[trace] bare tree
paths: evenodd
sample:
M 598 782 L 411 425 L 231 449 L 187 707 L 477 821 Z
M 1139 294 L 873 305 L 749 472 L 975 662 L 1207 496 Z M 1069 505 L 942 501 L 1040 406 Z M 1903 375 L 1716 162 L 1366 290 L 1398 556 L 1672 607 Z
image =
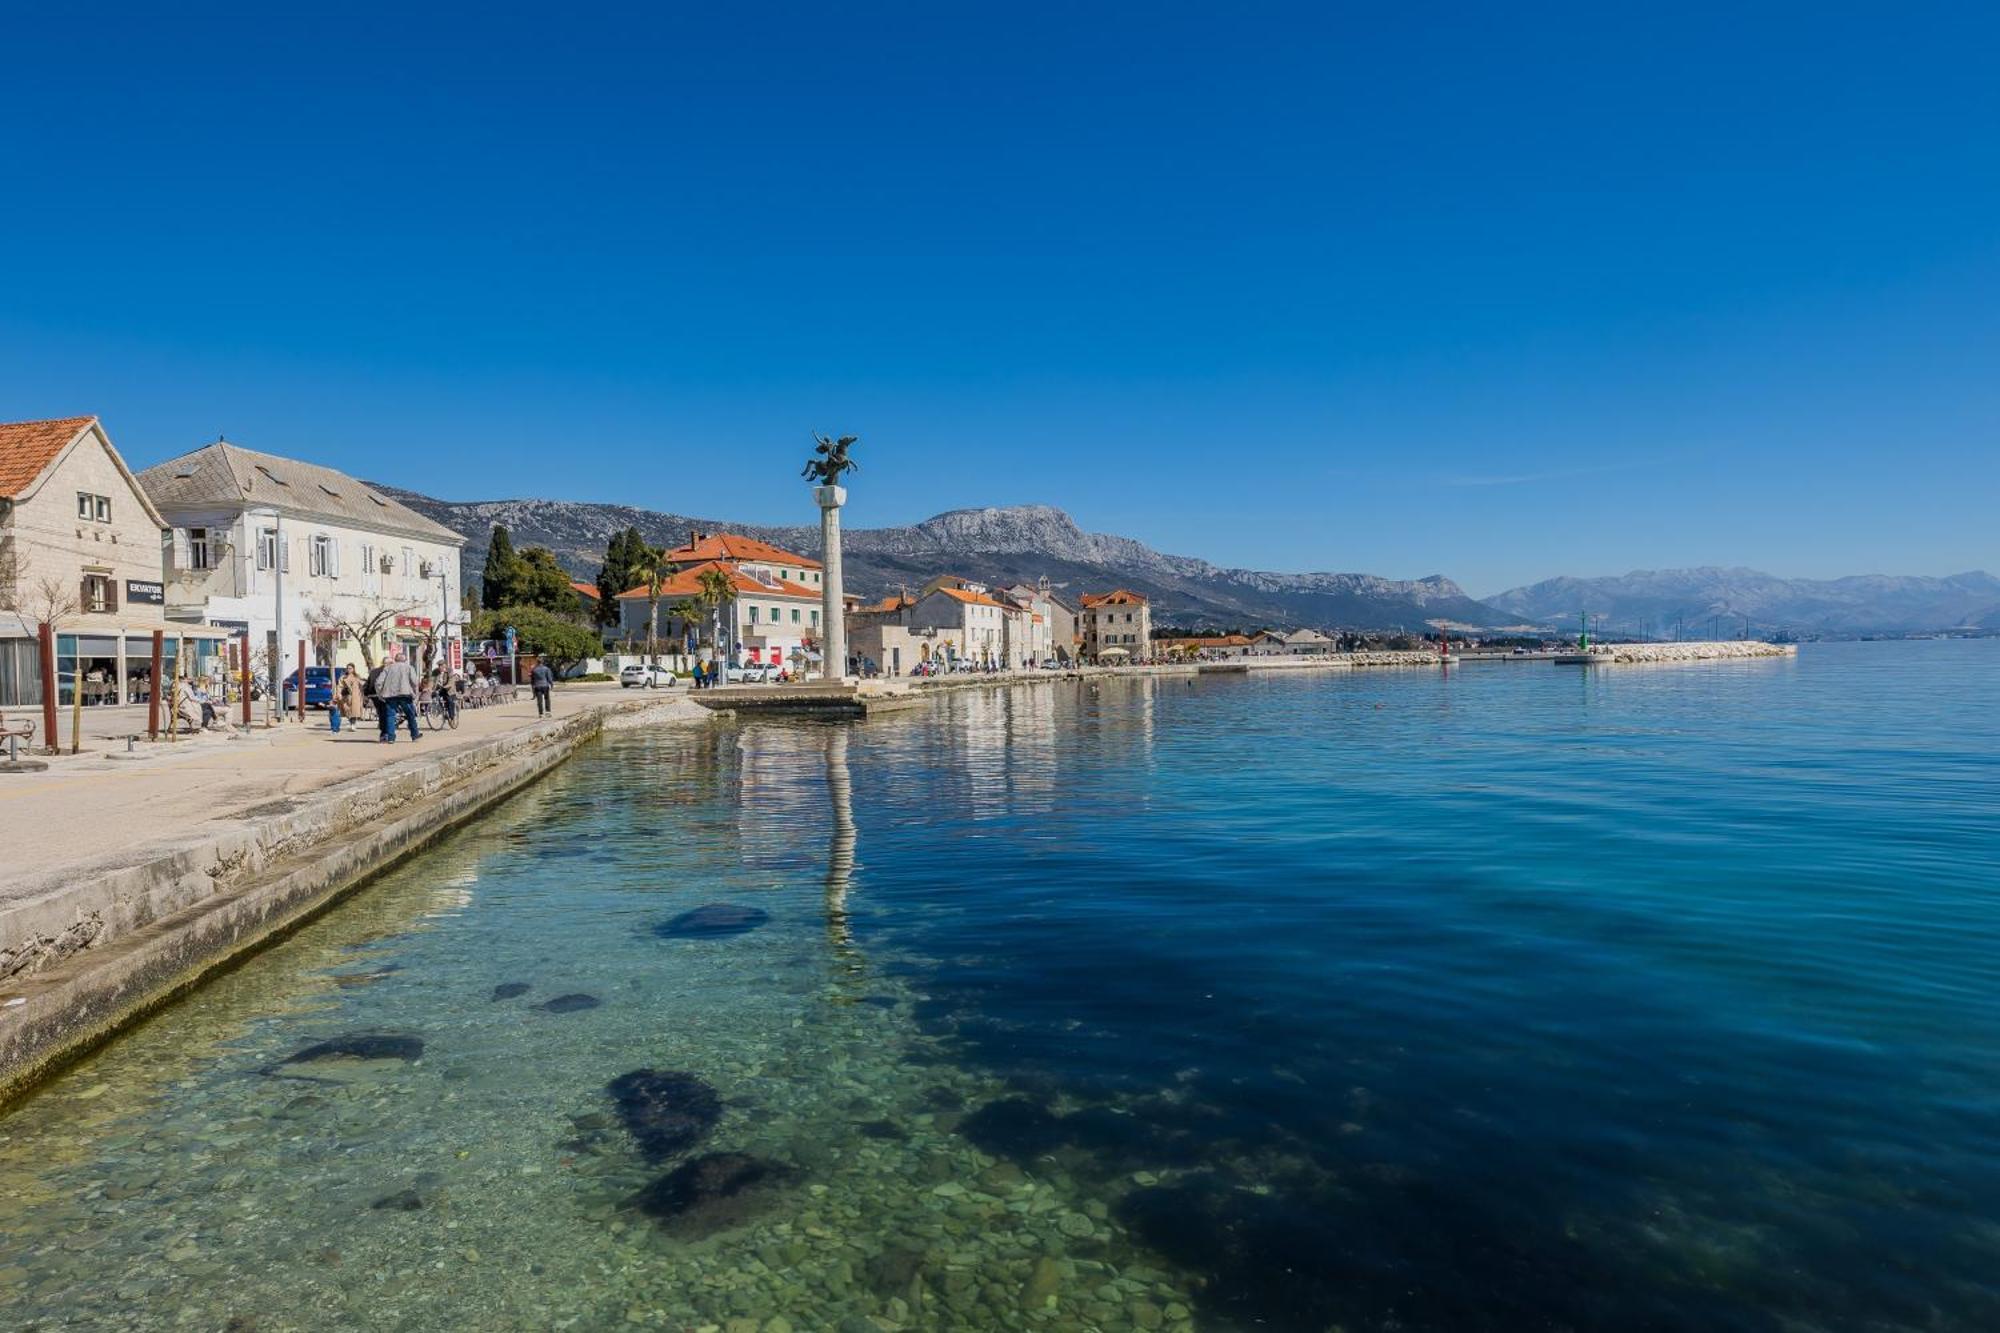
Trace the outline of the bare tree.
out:
M 375 642 L 397 619 L 428 605 L 428 601 L 415 600 L 385 607 L 365 616 L 344 617 L 331 604 L 323 602 L 314 605 L 307 611 L 306 620 L 313 628 L 332 630 L 337 636 L 353 638 L 358 642 L 366 669 L 371 672 L 376 668 Z
M 78 588 L 66 581 L 50 576 L 42 576 L 15 608 L 34 620 L 38 625 L 45 624 L 52 627 L 81 611 L 81 604 Z

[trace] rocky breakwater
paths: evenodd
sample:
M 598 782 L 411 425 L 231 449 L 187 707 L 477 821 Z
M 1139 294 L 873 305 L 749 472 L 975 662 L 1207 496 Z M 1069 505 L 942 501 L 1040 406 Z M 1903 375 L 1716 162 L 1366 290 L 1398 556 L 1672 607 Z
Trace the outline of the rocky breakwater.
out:
M 1601 645 L 1593 650 L 1593 654 L 1618 663 L 1657 663 L 1736 659 L 1789 657 L 1796 655 L 1796 645 L 1746 641 L 1687 642 Z

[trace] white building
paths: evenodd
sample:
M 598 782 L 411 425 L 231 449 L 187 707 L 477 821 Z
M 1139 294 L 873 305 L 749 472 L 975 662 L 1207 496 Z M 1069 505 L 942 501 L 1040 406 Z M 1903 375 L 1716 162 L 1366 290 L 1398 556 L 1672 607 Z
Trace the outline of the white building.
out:
M 663 654 L 677 653 L 691 642 L 710 648 L 699 656 L 711 661 L 718 657 L 731 665 L 762 664 L 798 669 L 816 658 L 821 637 L 821 568 L 818 562 L 752 538 L 731 534 L 693 534 L 689 542 L 667 554 L 675 573 L 661 585 L 658 601 L 657 641 Z M 620 638 L 636 646 L 645 642 L 653 609 L 649 590 L 644 585 L 618 594 Z M 718 607 L 689 621 L 674 613 L 674 607 L 702 600 L 704 573 L 718 572 L 726 583 L 726 596 Z M 718 622 L 722 641 L 714 644 Z
M 460 630 L 463 537 L 362 482 L 334 469 L 217 442 L 143 471 L 137 479 L 172 530 L 165 565 L 165 599 L 168 618 L 249 632 L 256 655 L 276 648 L 284 673 L 293 670 L 301 639 L 316 665 L 362 666 L 370 654 L 379 662 L 389 644 L 403 645 L 421 662 L 426 648 L 456 661 L 464 649 Z

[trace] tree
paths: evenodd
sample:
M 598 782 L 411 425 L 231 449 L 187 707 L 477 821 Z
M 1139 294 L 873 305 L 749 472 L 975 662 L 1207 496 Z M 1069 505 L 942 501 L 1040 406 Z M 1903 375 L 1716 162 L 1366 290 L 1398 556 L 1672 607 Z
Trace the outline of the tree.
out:
M 663 547 L 652 547 L 641 542 L 639 554 L 640 566 L 637 571 L 644 580 L 648 599 L 647 643 L 646 652 L 649 664 L 657 668 L 657 643 L 658 615 L 661 587 L 673 573 L 667 559 L 668 551 Z
M 733 580 L 718 566 L 711 565 L 702 572 L 698 579 L 698 592 L 695 602 L 705 612 L 704 619 L 710 622 L 711 638 L 717 661 L 721 661 L 725 651 L 721 631 L 721 607 L 733 601 L 735 594 Z
M 592 628 L 573 617 L 562 616 L 532 605 L 512 605 L 482 612 L 473 622 L 472 637 L 479 639 L 500 639 L 508 625 L 515 627 L 521 649 L 537 653 L 560 675 L 571 667 L 601 651 L 601 643 Z
M 522 550 L 515 559 L 515 573 L 506 604 L 535 606 L 561 616 L 576 614 L 579 598 L 572 577 L 562 566 L 553 552 L 542 546 Z
M 386 638 L 386 631 L 392 628 L 396 619 L 413 613 L 428 605 L 426 600 L 414 600 L 377 609 L 366 615 L 352 614 L 344 616 L 329 603 L 321 602 L 309 607 L 305 616 L 307 623 L 317 630 L 328 630 L 340 637 L 353 638 L 358 642 L 366 670 L 371 673 L 377 665 L 375 646 L 377 638 Z
M 515 590 L 520 577 L 520 561 L 514 550 L 510 535 L 505 525 L 497 523 L 492 529 L 481 581 L 481 606 L 490 611 L 517 601 Z
M 613 535 L 608 543 L 604 561 L 596 575 L 599 594 L 596 610 L 596 624 L 607 629 L 619 624 L 620 617 L 617 599 L 620 594 L 638 586 L 643 576 L 641 572 L 648 547 L 635 525 Z

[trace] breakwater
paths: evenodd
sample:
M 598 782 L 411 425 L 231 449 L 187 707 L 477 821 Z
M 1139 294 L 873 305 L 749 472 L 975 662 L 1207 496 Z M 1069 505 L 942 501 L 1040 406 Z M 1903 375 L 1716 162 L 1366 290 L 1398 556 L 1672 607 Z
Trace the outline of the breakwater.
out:
M 1712 641 L 1708 642 L 1687 642 L 1601 645 L 1592 650 L 1593 656 L 1604 657 L 1615 663 L 1657 663 L 1785 657 L 1796 656 L 1796 645 L 1754 641 Z

